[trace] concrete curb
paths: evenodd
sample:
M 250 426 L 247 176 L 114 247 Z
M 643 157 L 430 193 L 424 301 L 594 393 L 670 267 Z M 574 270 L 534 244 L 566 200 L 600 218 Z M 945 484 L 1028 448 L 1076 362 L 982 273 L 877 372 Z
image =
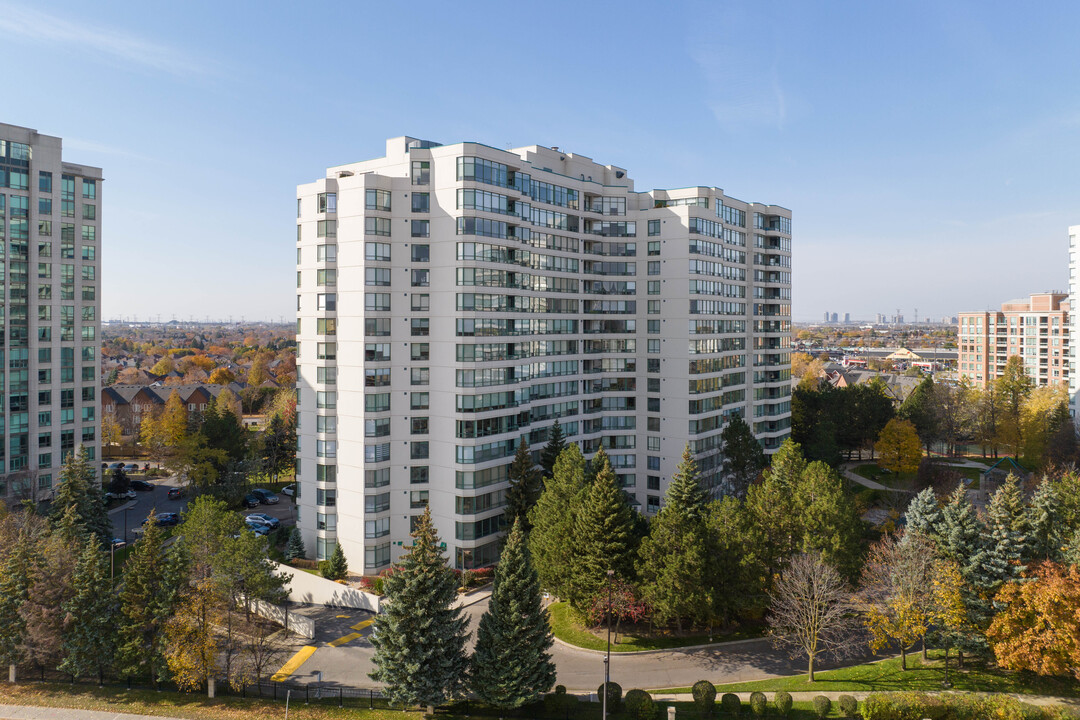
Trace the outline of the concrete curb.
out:
M 723 649 L 764 642 L 768 642 L 767 638 L 750 638 L 741 640 L 715 642 L 715 643 L 676 647 L 652 650 L 632 651 L 612 651 L 612 656 L 634 656 L 653 655 L 663 653 L 677 653 L 707 649 Z M 554 641 L 565 647 L 583 652 L 601 655 L 605 655 L 607 650 L 596 650 L 578 646 L 554 636 Z

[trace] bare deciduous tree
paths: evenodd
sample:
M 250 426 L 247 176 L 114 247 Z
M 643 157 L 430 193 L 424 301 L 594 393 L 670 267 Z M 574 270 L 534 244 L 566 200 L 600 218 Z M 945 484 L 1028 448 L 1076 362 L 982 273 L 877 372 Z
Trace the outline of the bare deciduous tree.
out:
M 808 659 L 808 680 L 814 682 L 814 661 L 821 655 L 843 655 L 854 649 L 859 640 L 848 587 L 838 572 L 824 561 L 819 553 L 796 555 L 775 584 L 770 596 L 769 633 L 776 647 L 788 649 L 793 658 L 804 656 Z
M 910 534 L 898 539 L 888 535 L 872 546 L 862 572 L 861 587 L 858 600 L 865 612 L 865 623 L 871 635 L 870 646 L 875 652 L 892 644 L 899 645 L 901 652 L 901 668 L 906 670 L 906 653 L 917 641 L 922 640 L 924 656 L 926 651 L 925 638 L 930 620 L 930 608 L 933 598 L 933 583 L 935 568 L 935 549 L 928 539 L 916 534 Z

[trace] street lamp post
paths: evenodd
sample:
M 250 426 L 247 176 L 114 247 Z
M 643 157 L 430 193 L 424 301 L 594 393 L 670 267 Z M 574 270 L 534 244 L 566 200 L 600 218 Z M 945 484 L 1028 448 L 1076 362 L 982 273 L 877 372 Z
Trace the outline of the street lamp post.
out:
M 608 686 L 610 679 L 610 660 L 611 638 L 611 621 L 612 599 L 612 582 L 614 574 L 614 570 L 607 570 L 608 599 L 607 608 L 607 652 L 604 660 L 605 672 L 605 678 L 603 687 L 602 710 L 602 714 L 603 720 L 607 720 L 607 708 Z

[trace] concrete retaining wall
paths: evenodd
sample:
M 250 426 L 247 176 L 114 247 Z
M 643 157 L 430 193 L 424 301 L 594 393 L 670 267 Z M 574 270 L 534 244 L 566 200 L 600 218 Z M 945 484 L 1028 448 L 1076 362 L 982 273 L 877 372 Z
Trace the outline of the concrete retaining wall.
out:
M 252 610 L 261 617 L 268 619 L 303 637 L 311 639 L 315 638 L 315 623 L 313 619 L 294 612 L 288 613 L 286 608 L 255 599 L 252 603 Z
M 276 564 L 276 569 L 289 577 L 289 599 L 293 601 L 328 606 L 367 610 L 378 614 L 381 597 L 328 580 L 319 576 L 281 564 Z

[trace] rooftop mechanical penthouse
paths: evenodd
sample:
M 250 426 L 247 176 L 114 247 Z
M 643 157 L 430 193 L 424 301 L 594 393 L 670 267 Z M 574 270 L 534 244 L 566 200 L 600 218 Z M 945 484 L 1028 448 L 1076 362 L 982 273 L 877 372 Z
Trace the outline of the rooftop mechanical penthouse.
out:
M 523 440 L 538 454 L 557 418 L 568 440 L 579 444 L 587 457 L 604 447 L 631 502 L 644 512 L 655 513 L 687 442 L 695 453 L 703 480 L 718 494 L 724 490 L 720 434 L 728 418 L 741 414 L 769 452 L 790 434 L 791 213 L 783 207 L 738 201 L 713 186 L 637 192 L 626 170 L 555 148 L 534 146 L 505 151 L 477 143 L 444 145 L 403 137 L 387 140 L 386 157 L 329 168 L 325 178 L 297 187 L 298 434 L 299 521 L 309 553 L 323 560 L 340 542 L 352 567 L 372 575 L 400 556 L 416 517 L 428 506 L 454 566 L 473 569 L 496 561 L 509 464 Z

